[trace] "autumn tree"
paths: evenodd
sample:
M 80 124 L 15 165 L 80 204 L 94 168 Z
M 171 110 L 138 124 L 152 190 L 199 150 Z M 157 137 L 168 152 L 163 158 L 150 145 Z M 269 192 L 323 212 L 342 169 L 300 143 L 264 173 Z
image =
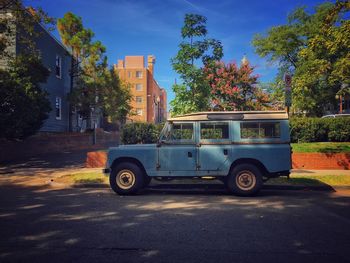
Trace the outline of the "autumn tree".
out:
M 238 67 L 235 62 L 226 64 L 223 62 L 216 62 L 215 64 L 207 65 L 204 70 L 206 77 L 211 89 L 211 96 L 214 109 L 215 108 L 223 110 L 262 110 L 267 108 L 269 102 L 268 95 L 261 90 L 257 85 L 258 75 L 253 74 L 254 66 L 253 68 L 247 60 Z
M 207 19 L 203 16 L 195 14 L 185 14 L 184 25 L 181 30 L 182 41 L 179 46 L 179 50 L 176 56 L 171 60 L 173 68 L 180 76 L 182 80 L 182 84 L 176 84 L 172 87 L 175 94 L 175 98 L 171 103 L 173 115 L 205 110 L 209 109 L 210 97 L 210 88 L 202 69 L 207 65 L 221 59 L 223 55 L 222 43 L 216 39 L 206 38 L 207 33 L 206 24 Z

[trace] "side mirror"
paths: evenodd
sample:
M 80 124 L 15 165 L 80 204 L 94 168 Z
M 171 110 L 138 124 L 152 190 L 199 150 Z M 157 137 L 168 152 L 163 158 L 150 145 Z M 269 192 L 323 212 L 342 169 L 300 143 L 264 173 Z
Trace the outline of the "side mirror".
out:
M 162 143 L 162 140 L 158 140 L 156 146 L 157 147 L 161 147 Z

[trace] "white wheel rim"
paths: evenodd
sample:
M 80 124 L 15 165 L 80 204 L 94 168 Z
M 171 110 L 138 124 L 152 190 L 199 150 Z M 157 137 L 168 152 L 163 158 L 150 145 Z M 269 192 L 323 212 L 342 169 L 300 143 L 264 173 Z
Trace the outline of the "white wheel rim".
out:
M 131 188 L 135 183 L 135 176 L 133 172 L 129 170 L 122 170 L 120 171 L 119 171 L 116 177 L 116 182 L 119 188 L 126 190 Z
M 246 191 L 248 191 L 254 188 L 256 184 L 256 178 L 254 174 L 251 171 L 247 170 L 243 170 L 245 171 L 241 171 L 236 177 L 236 184 L 239 189 Z

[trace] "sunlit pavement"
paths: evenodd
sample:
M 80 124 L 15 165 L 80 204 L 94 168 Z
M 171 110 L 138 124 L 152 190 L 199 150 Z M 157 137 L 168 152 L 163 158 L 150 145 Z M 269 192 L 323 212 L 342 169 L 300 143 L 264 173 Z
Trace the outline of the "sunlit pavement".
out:
M 0 189 L 0 262 L 238 262 L 350 262 L 350 197 L 333 192 L 321 191 L 301 191 L 263 190 L 259 196 L 246 198 L 227 195 L 222 185 L 183 185 L 171 188 L 167 185 L 154 185 L 144 191 L 140 195 L 123 197 L 116 195 L 108 189 L 78 188 L 67 189 L 50 187 L 42 185 L 7 184 L 3 182 Z

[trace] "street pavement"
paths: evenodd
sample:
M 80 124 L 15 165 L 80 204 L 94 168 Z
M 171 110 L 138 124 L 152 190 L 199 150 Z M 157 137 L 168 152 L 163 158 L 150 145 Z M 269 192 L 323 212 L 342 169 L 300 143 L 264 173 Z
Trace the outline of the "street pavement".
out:
M 195 184 L 191 181 L 184 181 L 180 184 L 151 182 L 151 186 L 136 196 L 118 196 L 108 188 L 73 188 L 66 185 L 55 184 L 54 179 L 66 173 L 92 171 L 83 167 L 85 160 L 84 152 L 54 154 L 38 157 L 23 162 L 19 161 L 0 168 L 0 262 L 221 262 L 350 262 L 350 191 L 346 189 L 335 192 L 331 189 L 320 191 L 313 191 L 307 188 L 296 191 L 275 186 L 265 187 L 258 196 L 246 198 L 228 195 L 222 184 L 211 182 Z M 349 171 L 320 171 L 300 170 L 294 172 L 301 174 L 349 174 Z
M 55 187 L 39 184 L 18 184 L 2 181 L 0 191 L 0 262 L 350 262 L 350 196 L 328 191 L 296 191 L 264 189 L 257 197 L 244 198 L 228 195 L 221 184 L 185 184 L 172 188 L 169 184 L 153 184 L 139 195 L 122 197 L 115 194 L 109 189 Z

